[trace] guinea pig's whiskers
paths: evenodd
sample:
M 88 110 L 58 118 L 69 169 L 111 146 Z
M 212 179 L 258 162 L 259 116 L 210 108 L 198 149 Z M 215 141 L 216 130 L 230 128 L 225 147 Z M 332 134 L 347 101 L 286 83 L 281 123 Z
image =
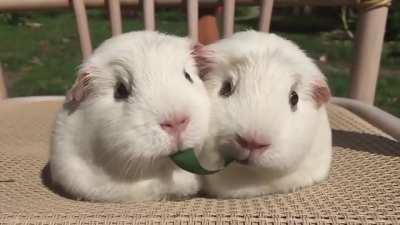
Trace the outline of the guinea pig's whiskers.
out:
M 146 123 L 136 124 L 135 124 L 129 128 L 139 129 L 137 128 L 143 128 L 143 127 L 147 128 L 145 131 L 149 131 L 150 130 L 146 130 L 150 128 L 155 124 L 151 122 L 144 122 Z
M 129 157 L 127 161 L 124 174 L 127 176 L 129 175 L 135 177 L 133 178 L 138 178 L 138 171 L 140 167 L 141 169 L 140 162 L 140 161 L 133 157 Z
M 140 109 L 153 115 L 156 115 L 160 113 L 158 110 L 151 106 L 151 105 L 147 99 L 143 99 L 141 100 L 144 105 L 145 106 L 143 106 L 139 104 L 139 106 L 138 106 Z
M 138 166 L 136 162 L 135 164 L 135 159 L 137 158 L 132 157 L 128 157 L 128 158 L 125 170 L 125 176 L 128 176 L 132 170 L 132 168 L 134 172 L 135 171 L 133 175 L 134 175 L 135 178 L 136 176 L 136 172 L 138 168 L 137 168 Z M 136 161 L 139 162 L 141 161 Z M 140 166 L 139 167 L 140 169 Z
M 119 134 L 116 136 L 120 136 L 121 128 L 121 122 L 117 120 L 115 121 L 110 120 L 105 122 L 104 123 L 102 127 L 104 128 L 102 129 L 114 129 Z M 131 127 L 129 124 L 125 124 L 129 126 L 128 128 L 131 129 L 138 129 L 144 127 L 151 127 L 155 124 L 151 121 L 142 121 L 139 123 L 133 124 Z
M 136 171 L 135 176 L 138 176 L 136 177 L 141 178 L 143 175 L 143 170 L 142 166 L 143 167 L 142 163 L 145 161 L 143 159 L 142 161 L 143 153 L 141 153 L 138 155 L 136 167 L 135 169 L 135 173 Z
M 137 102 L 139 101 L 133 99 L 129 99 L 128 102 L 128 103 L 133 104 L 135 104 L 135 108 L 141 111 L 143 111 L 149 114 L 155 115 L 159 112 L 155 111 L 154 107 L 151 106 L 147 101 L 147 100 L 142 99 L 141 102 Z
M 233 112 L 229 111 L 227 111 L 225 116 L 227 118 L 222 119 L 217 122 L 222 124 L 218 127 L 220 127 L 224 128 L 229 131 L 232 126 L 236 126 L 229 121 L 237 121 L 236 116 Z

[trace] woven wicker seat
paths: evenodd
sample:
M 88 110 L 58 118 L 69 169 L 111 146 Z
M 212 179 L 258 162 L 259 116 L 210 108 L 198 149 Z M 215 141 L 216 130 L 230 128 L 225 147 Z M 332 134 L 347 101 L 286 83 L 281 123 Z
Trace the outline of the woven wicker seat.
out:
M 49 174 L 46 166 L 48 158 L 49 138 L 55 113 L 61 105 L 60 100 L 34 102 L 6 101 L 0 109 L 0 222 L 5 223 L 29 223 L 52 224 L 63 222 L 91 224 L 104 223 L 160 223 L 198 224 L 206 222 L 213 224 L 219 223 L 240 224 L 267 224 L 271 222 L 311 224 L 400 224 L 400 144 L 386 134 L 345 109 L 335 105 L 329 105 L 329 115 L 333 131 L 334 155 L 333 167 L 328 181 L 293 193 L 273 195 L 247 199 L 234 199 L 226 200 L 202 198 L 194 198 L 189 200 L 119 204 L 84 202 L 70 199 L 55 191 L 48 179 Z
M 49 97 L 7 98 L 0 66 L 0 224 L 172 224 L 328 224 L 400 224 L 400 143 L 389 135 L 400 139 L 400 120 L 375 108 L 350 99 L 334 99 L 334 102 L 351 110 L 332 104 L 327 107 L 333 133 L 334 157 L 329 179 L 322 183 L 288 194 L 278 194 L 246 199 L 213 199 L 199 196 L 188 200 L 115 204 L 116 203 L 97 203 L 81 201 L 70 198 L 52 185 L 47 164 L 51 129 L 55 114 L 62 104 L 63 97 Z M 6 0 L 0 2 L 0 10 L 28 10 L 72 7 L 75 13 L 83 58 L 89 57 L 92 51 L 89 28 L 86 13 L 86 7 L 96 7 L 108 5 L 112 34 L 117 35 L 122 32 L 121 5 L 128 6 L 143 7 L 144 25 L 146 30 L 155 30 L 155 4 L 180 7 L 185 3 L 187 7 L 188 35 L 194 40 L 208 40 L 208 35 L 214 29 L 205 29 L 212 19 L 207 16 L 199 19 L 199 4 L 203 6 L 224 6 L 224 21 L 223 25 L 224 37 L 230 36 L 234 31 L 234 14 L 235 4 L 260 4 L 259 30 L 268 32 L 274 1 L 270 0 L 249 1 L 245 0 L 204 1 L 192 0 L 147 0 L 143 1 L 129 0 L 26 0 L 22 1 Z M 371 104 L 373 103 L 387 13 L 388 0 L 343 0 L 329 1 L 307 0 L 275 0 L 276 5 L 300 5 L 305 3 L 315 5 L 362 5 L 358 27 L 352 73 L 353 80 L 350 92 L 351 97 Z M 374 128 L 367 120 L 376 125 Z M 376 127 L 383 129 L 386 133 Z

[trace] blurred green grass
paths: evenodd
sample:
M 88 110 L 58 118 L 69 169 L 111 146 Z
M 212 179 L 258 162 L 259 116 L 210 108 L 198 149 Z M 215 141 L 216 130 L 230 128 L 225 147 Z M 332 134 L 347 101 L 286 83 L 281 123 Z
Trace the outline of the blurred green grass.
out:
M 49 95 L 63 95 L 72 84 L 74 80 L 74 73 L 81 60 L 79 41 L 76 31 L 74 15 L 68 11 L 39 12 L 31 13 L 22 22 L 12 23 L 0 20 L 0 61 L 3 65 L 3 69 L 7 80 L 10 96 Z M 344 38 L 337 38 L 336 35 L 339 19 L 335 18 L 294 17 L 274 16 L 271 30 L 295 42 L 317 61 L 322 55 L 327 59 L 327 63 L 320 63 L 320 67 L 327 76 L 332 92 L 337 96 L 347 96 L 350 79 L 350 65 L 352 58 L 352 42 Z M 387 42 L 382 55 L 382 66 L 376 94 L 376 105 L 400 117 L 400 42 Z M 185 15 L 179 11 L 164 10 L 157 14 L 157 27 L 160 31 L 181 36 L 186 35 L 186 28 Z M 89 20 L 93 44 L 94 48 L 111 35 L 107 17 L 102 10 L 89 10 Z M 140 19 L 140 15 L 135 15 L 130 18 L 125 18 L 123 26 L 124 32 L 143 29 L 143 25 Z M 246 19 L 236 23 L 236 30 L 256 29 L 256 19 Z M 39 23 L 40 25 L 26 25 L 30 23 Z

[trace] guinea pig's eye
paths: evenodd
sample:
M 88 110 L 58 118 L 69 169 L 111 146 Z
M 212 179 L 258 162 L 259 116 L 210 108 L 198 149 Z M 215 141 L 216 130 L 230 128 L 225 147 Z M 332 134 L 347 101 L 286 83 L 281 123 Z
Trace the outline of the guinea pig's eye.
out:
M 130 94 L 129 90 L 127 88 L 122 82 L 118 82 L 116 88 L 114 96 L 117 99 L 123 99 L 127 98 Z
M 289 100 L 291 107 L 295 107 L 297 104 L 299 99 L 298 95 L 295 91 L 291 91 L 289 98 Z
M 233 87 L 232 80 L 225 80 L 223 83 L 221 88 L 219 92 L 219 95 L 225 97 L 229 97 L 233 92 Z
M 184 75 L 187 80 L 192 83 L 193 83 L 193 81 L 190 75 L 189 76 L 189 72 L 188 74 L 185 70 L 184 73 Z

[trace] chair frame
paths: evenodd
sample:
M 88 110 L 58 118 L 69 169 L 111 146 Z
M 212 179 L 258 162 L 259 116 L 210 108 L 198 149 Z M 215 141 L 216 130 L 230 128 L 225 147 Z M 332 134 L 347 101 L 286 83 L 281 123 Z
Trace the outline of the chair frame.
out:
M 372 106 L 374 101 L 376 86 L 378 77 L 386 23 L 388 11 L 389 0 L 373 1 L 382 4 L 370 5 L 359 12 L 355 42 L 355 48 L 351 72 L 350 98 L 355 99 L 334 98 L 334 102 L 349 109 L 396 138 L 400 140 L 400 119 Z M 79 35 L 82 54 L 84 59 L 88 58 L 93 51 L 86 10 L 87 7 L 108 7 L 110 19 L 112 37 L 122 33 L 121 6 L 143 7 L 144 21 L 145 30 L 156 30 L 155 11 L 156 6 L 179 6 L 186 4 L 188 31 L 188 36 L 196 41 L 203 35 L 202 30 L 198 30 L 199 22 L 199 7 L 215 7 L 221 5 L 221 1 L 217 0 L 145 0 L 141 1 L 137 0 L 62 0 L 26 0 L 22 1 L 4 0 L 0 2 L 0 12 L 22 10 L 47 10 L 57 8 L 73 8 L 76 16 L 77 28 Z M 222 4 L 224 8 L 223 15 L 223 38 L 230 37 L 234 32 L 234 19 L 235 5 L 260 5 L 260 15 L 258 27 L 260 31 L 269 32 L 273 6 L 296 5 L 331 6 L 359 6 L 367 2 L 371 4 L 371 0 L 335 0 L 331 1 L 311 0 L 294 1 L 290 0 L 224 0 Z M 0 67 L 0 101 L 6 99 L 7 94 Z

